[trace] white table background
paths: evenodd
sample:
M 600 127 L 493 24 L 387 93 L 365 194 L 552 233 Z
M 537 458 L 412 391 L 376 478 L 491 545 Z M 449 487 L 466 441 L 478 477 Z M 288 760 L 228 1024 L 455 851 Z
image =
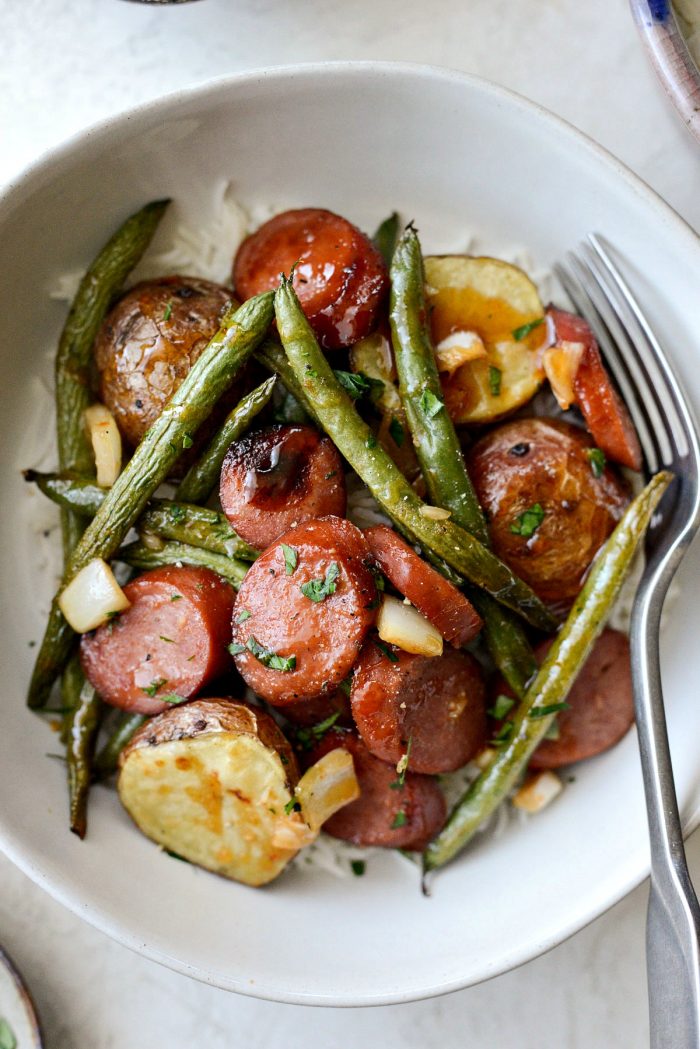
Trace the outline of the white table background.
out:
M 675 116 L 650 71 L 625 0 L 341 0 L 205 0 L 180 7 L 140 5 L 119 0 L 0 0 L 0 186 L 46 149 L 93 122 L 137 102 L 218 75 L 263 65 L 332 59 L 390 59 L 442 64 L 494 79 L 553 110 L 615 152 L 700 231 L 700 150 Z M 544 957 L 487 984 L 429 1002 L 380 1009 L 332 1010 L 278 1005 L 242 998 L 196 983 L 134 955 L 70 915 L 0 857 L 0 939 L 30 983 L 44 1024 L 48 1049 L 191 1049 L 238 1049 L 349 1049 L 357 1044 L 386 1049 L 549 1049 L 606 1049 L 645 1046 L 647 1039 L 644 943 L 646 887 L 642 887 L 585 930 Z M 689 844 L 691 870 L 700 886 L 700 831 Z

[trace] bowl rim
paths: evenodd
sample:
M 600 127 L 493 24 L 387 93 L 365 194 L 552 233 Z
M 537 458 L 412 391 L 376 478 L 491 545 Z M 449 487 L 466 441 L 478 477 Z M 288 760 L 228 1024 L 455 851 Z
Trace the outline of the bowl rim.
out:
M 661 17 L 657 16 L 649 0 L 630 0 L 633 16 L 658 78 L 683 120 L 686 127 L 695 138 L 700 142 L 700 70 L 691 53 L 686 39 L 680 28 L 678 17 L 672 2 L 665 0 L 666 6 Z
M 290 80 L 306 78 L 313 83 L 340 76 L 362 78 L 372 75 L 398 81 L 435 80 L 474 92 L 533 115 L 589 154 L 645 201 L 672 229 L 674 235 L 687 241 L 690 250 L 698 251 L 698 235 L 671 205 L 605 147 L 561 117 L 516 92 L 476 75 L 429 64 L 386 61 L 331 61 L 261 67 L 217 77 L 163 94 L 103 118 L 44 151 L 0 189 L 0 222 L 32 193 L 34 186 L 51 173 L 59 174 L 63 162 L 95 144 L 108 141 L 113 131 L 143 117 L 192 101 L 205 100 L 227 90 L 235 91 L 238 86 L 273 80 L 282 86 Z M 370 997 L 364 994 L 351 998 L 321 994 L 273 991 L 189 964 L 146 942 L 131 930 L 80 899 L 68 884 L 56 884 L 49 871 L 25 853 L 22 843 L 6 832 L 0 812 L 0 849 L 14 864 L 57 901 L 84 920 L 138 954 L 205 983 L 256 998 L 288 1004 L 347 1007 L 399 1004 L 443 995 L 471 986 L 513 969 L 554 948 L 606 912 L 642 882 L 649 874 L 649 856 L 622 874 L 620 882 L 603 907 L 594 907 L 582 914 L 578 913 L 557 934 L 506 955 L 495 969 L 484 967 L 479 975 L 459 978 L 417 991 L 389 991 Z M 700 824 L 700 795 L 683 815 L 684 838 Z

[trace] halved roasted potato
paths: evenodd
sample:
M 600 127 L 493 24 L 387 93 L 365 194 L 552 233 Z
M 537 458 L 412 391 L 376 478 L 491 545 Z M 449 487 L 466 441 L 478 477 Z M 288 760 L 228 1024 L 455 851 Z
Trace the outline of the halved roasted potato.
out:
M 275 878 L 300 847 L 284 848 L 272 843 L 279 825 L 286 822 L 285 806 L 290 806 L 299 773 L 294 753 L 275 721 L 263 711 L 229 699 L 203 699 L 174 707 L 144 724 L 121 754 L 118 788 L 121 801 L 139 828 L 161 846 L 196 864 L 249 885 L 261 885 Z
M 454 256 L 427 256 L 425 261 L 426 297 L 430 313 L 432 335 L 439 367 L 442 356 L 448 364 L 458 353 L 458 333 L 464 333 L 465 356 L 474 358 L 456 368 L 441 368 L 441 378 L 448 411 L 456 424 L 482 424 L 496 420 L 519 408 L 533 397 L 544 378 L 539 351 L 545 337 L 544 310 L 535 286 L 522 270 L 506 262 L 486 257 Z M 486 352 L 474 353 L 474 336 L 478 336 Z M 446 340 L 451 353 L 441 355 L 438 348 Z
M 174 707 L 144 724 L 121 754 L 118 790 L 121 801 L 139 828 L 158 844 L 197 865 L 254 887 L 272 881 L 300 849 L 318 837 L 321 822 L 360 794 L 350 754 L 343 750 L 334 751 L 309 769 L 299 781 L 297 763 L 291 747 L 274 720 L 263 710 L 229 699 L 202 699 Z

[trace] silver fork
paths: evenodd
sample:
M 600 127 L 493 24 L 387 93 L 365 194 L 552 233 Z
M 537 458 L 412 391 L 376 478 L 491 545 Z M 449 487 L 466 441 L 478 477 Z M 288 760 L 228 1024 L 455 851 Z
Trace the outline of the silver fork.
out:
M 660 675 L 659 642 L 661 612 L 668 586 L 700 523 L 700 451 L 695 420 L 672 368 L 615 262 L 604 239 L 591 233 L 578 254 L 568 253 L 565 265 L 555 265 L 555 272 L 575 306 L 592 327 L 636 425 L 649 474 L 666 467 L 677 477 L 651 525 L 646 544 L 646 563 L 633 606 L 630 634 L 636 719 L 648 818 L 651 858 L 651 883 L 647 917 L 647 964 L 651 1049 L 700 1049 L 700 908 L 688 871 L 672 771 Z

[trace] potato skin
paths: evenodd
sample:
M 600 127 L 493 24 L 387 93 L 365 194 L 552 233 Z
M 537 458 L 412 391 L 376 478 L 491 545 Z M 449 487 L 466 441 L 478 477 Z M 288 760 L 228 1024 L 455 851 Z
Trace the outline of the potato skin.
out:
M 255 736 L 266 746 L 276 750 L 280 755 L 292 788 L 299 779 L 299 771 L 294 751 L 274 719 L 267 713 L 242 701 L 226 698 L 208 698 L 195 700 L 172 707 L 161 714 L 148 720 L 134 735 L 120 754 L 118 767 L 122 768 L 130 754 L 139 748 L 152 747 L 174 740 L 190 739 L 205 733 L 243 733 Z
M 99 374 L 101 399 L 111 410 L 126 441 L 135 447 L 162 410 L 218 328 L 220 316 L 224 308 L 233 301 L 232 293 L 224 287 L 196 277 L 171 276 L 138 284 L 128 291 L 107 315 L 95 342 L 95 357 Z
M 511 422 L 497 428 L 477 442 L 468 454 L 468 468 L 479 499 L 487 515 L 494 551 L 556 611 L 564 611 L 570 606 L 580 589 L 592 559 L 613 530 L 629 500 L 627 488 L 613 471 L 606 467 L 600 477 L 596 477 L 586 451 L 594 447 L 584 430 L 562 421 L 542 418 L 530 418 Z M 536 504 L 542 507 L 545 516 L 532 535 L 524 536 L 513 531 L 518 525 L 518 518 Z

